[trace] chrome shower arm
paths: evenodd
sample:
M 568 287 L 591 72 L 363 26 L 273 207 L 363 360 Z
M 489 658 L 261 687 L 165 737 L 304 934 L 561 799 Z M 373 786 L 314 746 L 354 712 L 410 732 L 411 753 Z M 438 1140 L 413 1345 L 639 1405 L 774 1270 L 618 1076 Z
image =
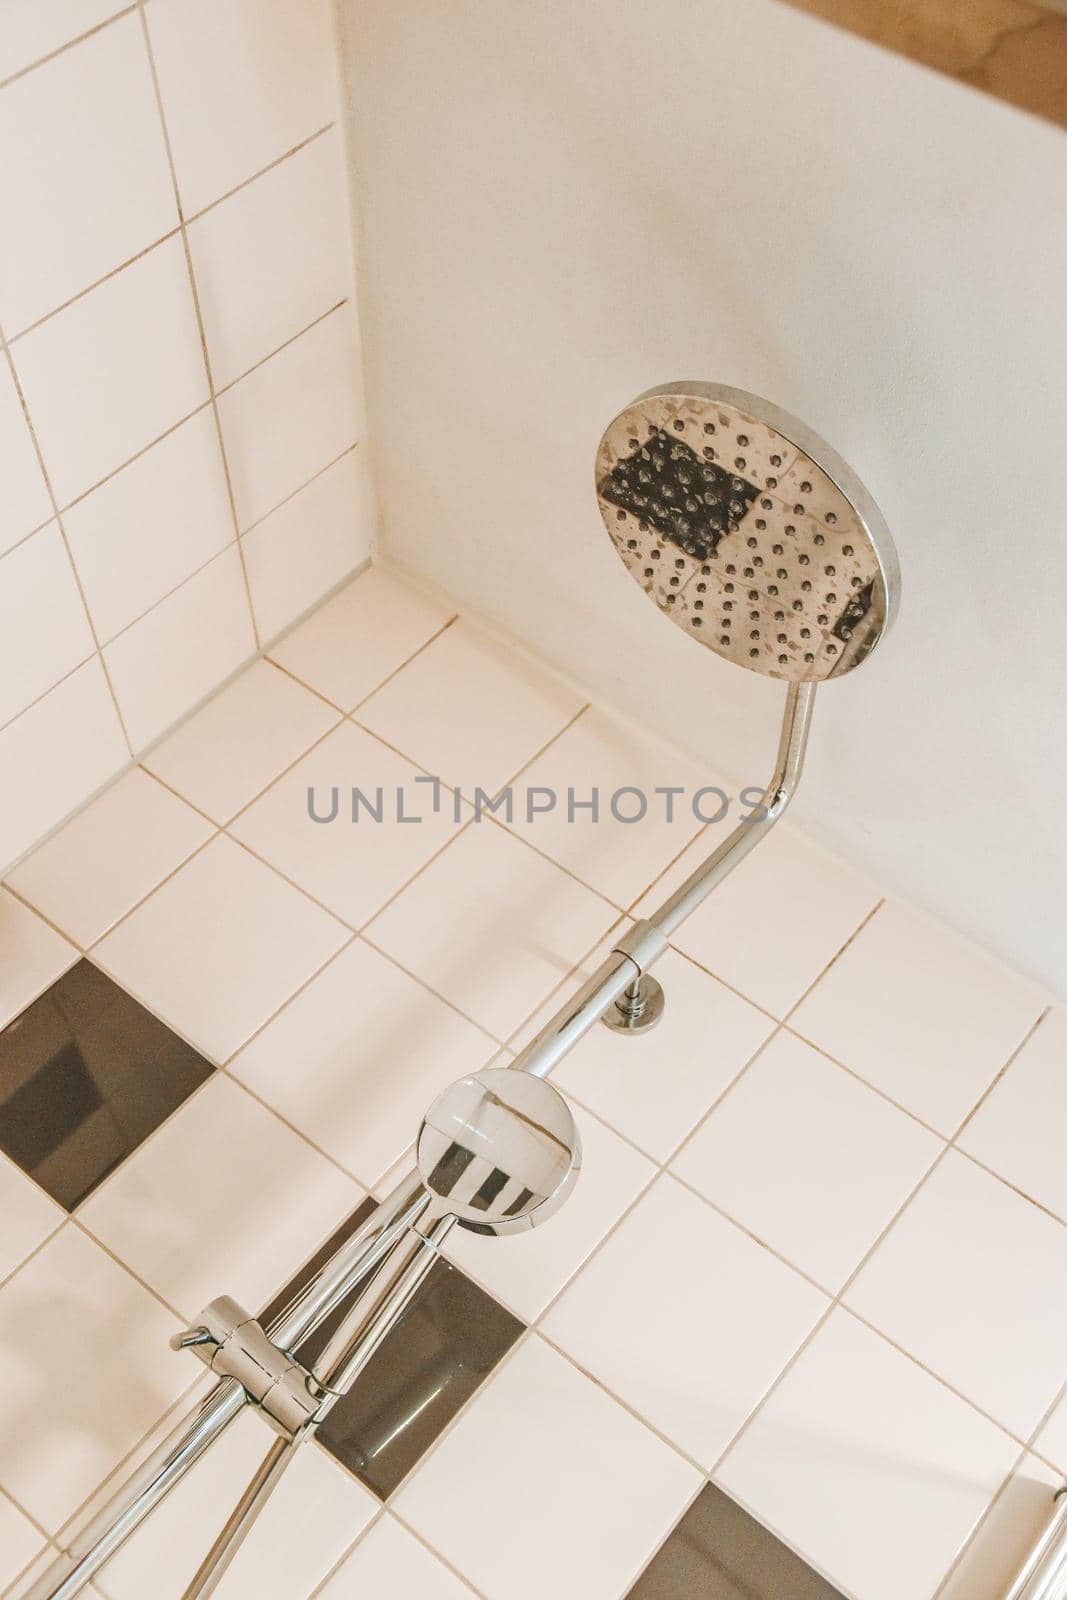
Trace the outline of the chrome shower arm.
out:
M 663 904 L 650 919 L 668 937 L 756 845 L 783 813 L 791 801 L 801 778 L 817 686 L 815 682 L 789 683 L 782 719 L 777 760 L 773 775 L 763 794 L 759 814 L 742 822 Z
M 514 1059 L 512 1068 L 545 1077 L 583 1036 L 639 981 L 666 947 L 668 937 L 759 842 L 783 814 L 796 791 L 802 772 L 817 685 L 813 682 L 789 683 L 781 723 L 776 767 L 762 797 L 762 804 L 749 819 L 743 820 L 662 905 L 623 939 L 587 982 Z

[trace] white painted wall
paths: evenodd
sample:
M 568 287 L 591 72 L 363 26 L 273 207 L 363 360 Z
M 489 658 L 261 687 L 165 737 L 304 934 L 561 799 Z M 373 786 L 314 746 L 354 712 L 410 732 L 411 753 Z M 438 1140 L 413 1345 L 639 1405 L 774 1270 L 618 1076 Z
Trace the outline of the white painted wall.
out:
M 863 671 L 822 691 L 800 817 L 810 830 L 1049 984 L 1067 991 L 1065 528 L 1062 451 L 1067 432 L 1067 143 L 1062 132 L 768 0 L 349 0 L 346 20 L 362 217 L 365 353 L 384 548 L 580 675 L 601 694 L 746 782 L 766 776 L 781 689 L 705 656 L 655 614 L 607 545 L 592 496 L 592 460 L 602 426 L 638 390 L 679 376 L 717 380 L 762 393 L 819 429 L 866 479 L 896 533 L 906 582 L 897 629 Z

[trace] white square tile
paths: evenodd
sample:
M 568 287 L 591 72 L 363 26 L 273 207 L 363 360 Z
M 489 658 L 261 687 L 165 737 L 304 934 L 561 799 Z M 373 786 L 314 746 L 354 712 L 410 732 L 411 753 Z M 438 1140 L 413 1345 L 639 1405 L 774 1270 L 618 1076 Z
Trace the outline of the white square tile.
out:
M 234 539 L 235 531 L 213 412 L 205 407 L 64 513 L 64 525 L 99 638 L 106 642 L 174 589 Z
M 466 1576 L 488 1600 L 542 1600 L 548 1595 L 614 1600 L 625 1591 L 700 1486 L 698 1473 L 555 1352 L 533 1336 L 504 1363 L 456 1425 L 401 1489 L 396 1499 L 396 1511 Z
M 879 891 L 867 878 L 787 826 L 779 823 L 672 936 L 672 943 L 775 1016 L 783 1017 L 852 935 L 879 900 Z M 721 842 L 743 813 L 734 807 L 721 823 L 713 823 L 635 909 L 635 914 L 649 916 Z
M 1067 1124 L 1067 1009 L 1056 1007 L 1045 1017 L 960 1135 L 958 1144 L 1041 1204 L 1067 1220 L 1067 1164 L 1063 1134 Z
M 527 818 L 525 804 L 517 810 L 512 826 L 515 832 L 623 908 L 631 904 L 704 825 L 692 809 L 693 794 L 717 780 L 668 746 L 641 733 L 596 708 L 588 708 L 523 774 L 519 791 L 545 786 L 557 797 L 553 810 Z M 685 793 L 669 797 L 655 791 L 673 785 Z M 596 817 L 586 806 L 596 791 Z
M 336 712 L 267 661 L 258 660 L 145 756 L 144 765 L 222 825 L 262 790 L 338 720 Z
M 82 947 L 88 947 L 208 838 L 213 826 L 143 771 L 135 768 L 115 783 L 10 874 L 10 885 Z
M 944 1146 L 940 1140 L 796 1037 L 782 1032 L 771 1041 L 673 1161 L 672 1170 L 827 1289 L 838 1289 L 903 1203 Z
M 207 381 L 183 247 L 176 237 L 156 247 L 19 340 L 12 353 L 57 499 L 62 506 L 94 485 L 208 399 Z
M 727 1457 L 715 1477 L 729 1493 L 856 1600 L 928 1600 L 1012 1465 L 1018 1446 L 878 1336 L 838 1308 L 804 1352 Z
M 1021 1438 L 1032 1431 L 1067 1379 L 1067 1352 L 1061 1332 L 1067 1320 L 1067 1229 L 961 1155 L 951 1150 L 891 1229 L 846 1294 L 846 1302 L 949 1383 Z
M 272 1298 L 294 1268 L 310 1255 L 363 1198 L 363 1191 L 239 1086 L 219 1073 L 188 1101 L 109 1179 L 81 1207 L 79 1216 L 88 1229 L 183 1315 L 193 1318 L 213 1298 L 227 1293 L 254 1314 Z
M 565 1058 L 552 1076 L 555 1084 L 572 1093 L 656 1160 L 665 1162 L 772 1031 L 774 1022 L 678 953 L 669 949 L 655 966 L 655 976 L 666 993 L 666 1007 L 660 1023 L 644 1038 L 625 1039 L 601 1026 L 595 1026 Z M 582 963 L 591 972 L 595 962 Z
M 69 558 L 57 525 L 52 522 L 0 559 L 0 725 L 12 719 L 93 653 L 95 646 Z
M 479 786 L 490 797 L 566 725 L 583 704 L 580 694 L 526 662 L 515 649 L 493 640 L 460 619 L 360 706 L 358 720 L 447 784 L 460 787 L 470 800 Z
M 177 226 L 178 216 L 140 18 L 131 14 L 6 87 L 0 102 L 0 147 L 20 154 L 0 165 L 0 207 L 8 237 L 20 245 L 0 253 L 0 319 L 9 338 L 49 312 Z
M 709 1471 L 829 1304 L 827 1298 L 667 1175 L 644 1196 L 545 1317 L 545 1335 Z
M 613 907 L 490 821 L 473 822 L 372 924 L 368 938 L 501 1040 L 566 976 L 616 918 Z
M 355 928 L 371 917 L 457 830 L 450 809 L 443 806 L 437 817 L 432 814 L 429 789 L 416 787 L 414 768 L 360 728 L 344 721 L 230 825 L 230 832 Z M 354 784 L 376 809 L 381 790 L 379 822 L 360 804 L 355 822 L 350 792 Z M 424 817 L 417 823 L 397 822 L 397 790 L 405 796 L 405 815 Z M 317 821 L 311 816 L 309 796 L 313 796 Z M 337 809 L 332 821 L 332 797 L 336 793 Z
M 356 1548 L 322 1591 L 321 1600 L 365 1600 L 370 1595 L 376 1600 L 470 1600 L 474 1592 L 392 1517 L 387 1512 L 362 1538 Z
M 152 0 L 147 15 L 184 207 L 189 216 L 301 142 L 336 116 L 335 63 L 329 8 L 325 0 Z
M 3 493 L 0 503 L 0 555 L 51 516 L 51 504 L 26 420 L 13 379 L 5 363 L 0 368 L 0 458 L 4 467 Z
M 141 749 L 165 731 L 241 666 L 256 650 L 241 560 L 235 545 L 227 549 L 103 648 L 103 653 L 122 715 L 135 750 Z
M 345 942 L 347 935 L 341 925 L 227 837 L 212 841 L 95 947 L 93 960 L 212 1059 L 224 1060 Z
M 0 862 L 10 863 L 104 783 L 129 760 L 129 751 L 99 659 L 94 657 L 0 732 L 0 769 L 8 776 L 0 789 Z
M 791 1023 L 799 1032 L 941 1132 L 952 1133 L 1043 1011 L 1043 996 L 1037 988 L 926 915 L 892 902 L 882 907 L 800 1007 Z
M 228 388 L 219 398 L 219 410 L 240 528 L 245 531 L 358 441 L 363 425 L 352 307 L 346 303 Z
M 1032 1455 L 1027 1454 L 993 1506 L 943 1589 L 939 1592 L 937 1600 L 1004 1600 L 1054 1512 L 1056 1491 L 1062 1487 L 1062 1479 Z
M 0 1153 L 0 1281 L 5 1278 L 65 1220 L 66 1213 L 13 1163 Z
M 9 1585 L 22 1572 L 45 1546 L 46 1542 L 37 1529 L 6 1497 L 0 1494 L 0 1586 Z
M 427 1107 L 443 1088 L 464 1074 L 482 1068 L 497 1051 L 496 1043 L 381 955 L 357 939 L 332 962 L 233 1060 L 230 1071 L 369 1188 L 412 1145 Z
M 579 1106 L 573 1108 L 582 1143 L 582 1169 L 575 1188 L 558 1218 L 533 1232 L 510 1237 L 488 1238 L 454 1228 L 445 1247 L 446 1255 L 524 1320 L 533 1321 L 578 1269 L 655 1175 L 653 1164 Z
M 371 693 L 449 621 L 454 613 L 382 568 L 375 567 L 362 574 L 269 651 L 273 659 L 347 712 Z
M 306 1600 L 378 1508 L 372 1494 L 313 1444 L 300 1449 L 256 1521 L 216 1591 L 219 1600 Z M 241 1489 L 259 1465 L 275 1436 L 247 1410 L 104 1569 L 95 1584 L 106 1600 L 180 1600 Z
M 335 127 L 204 214 L 189 226 L 188 235 L 214 381 L 218 389 L 230 383 L 352 293 L 351 253 L 341 132 Z
M 242 542 L 253 606 L 262 639 L 271 640 L 303 614 L 370 556 L 373 525 L 371 480 L 364 451 L 357 447 L 344 455 L 243 536 Z
M 6 0 L 0 15 L 0 59 L 4 64 L 4 76 L 20 71 L 99 24 L 123 8 L 116 0 L 51 0 L 47 6 L 42 6 L 39 0 Z
M 1067 1477 L 1067 1395 L 1063 1395 L 1053 1410 L 1034 1442 L 1034 1449 L 1038 1451 L 1058 1468 Z
M 154 1297 L 70 1223 L 0 1289 L 0 1339 L 6 1355 L 0 1367 L 0 1409 L 7 1423 L 0 1437 L 0 1482 L 48 1531 L 55 1531 L 163 1412 L 190 1379 L 167 1345 L 177 1324 Z
M 73 963 L 77 956 L 76 949 L 5 889 L 0 888 L 0 1027 L 4 1026 L 27 1006 Z

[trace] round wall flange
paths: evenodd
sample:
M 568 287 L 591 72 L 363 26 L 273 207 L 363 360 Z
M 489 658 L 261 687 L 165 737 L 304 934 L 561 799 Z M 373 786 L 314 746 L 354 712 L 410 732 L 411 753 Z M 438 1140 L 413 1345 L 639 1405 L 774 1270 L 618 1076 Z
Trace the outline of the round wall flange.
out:
M 656 1025 L 662 1017 L 665 1005 L 665 996 L 662 987 L 654 977 L 646 972 L 620 996 L 601 1019 L 604 1025 L 613 1031 L 621 1034 L 632 1035 L 646 1031 Z

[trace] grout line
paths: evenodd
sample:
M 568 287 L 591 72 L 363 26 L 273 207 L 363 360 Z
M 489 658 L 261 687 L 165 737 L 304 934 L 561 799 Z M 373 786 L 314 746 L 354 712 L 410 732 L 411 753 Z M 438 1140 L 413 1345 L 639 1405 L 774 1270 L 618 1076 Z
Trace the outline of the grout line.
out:
M 261 368 L 308 333 L 349 304 L 349 297 L 345 296 L 318 314 L 306 324 L 302 326 L 233 378 L 212 391 L 217 398 L 225 395 L 253 373 Z M 353 441 L 354 445 L 360 441 Z
M 175 224 L 130 256 L 82 287 L 75 293 L 17 331 L 9 336 L 8 341 L 12 346 L 37 330 L 86 297 L 96 289 L 117 276 L 129 267 L 141 260 L 161 245 L 177 237 L 180 231 L 179 225 Z
M 954 1577 L 960 1569 L 968 1553 L 976 1544 L 980 1533 L 1001 1501 L 1028 1452 L 1023 1449 L 1013 1463 L 985 1509 L 980 1515 L 947 1569 L 932 1596 L 930 1600 L 939 1600 Z
M 0 347 L 6 360 L 29 433 L 80 601 L 93 644 L 115 712 L 121 734 L 131 756 L 133 752 L 132 742 L 119 703 L 108 666 L 103 654 L 97 631 L 74 558 L 52 481 L 38 436 L 30 415 L 27 401 L 8 342 L 0 328 Z
M 64 1208 L 60 1207 L 62 1214 L 58 1222 L 8 1271 L 0 1279 L 0 1293 L 4 1290 L 21 1271 L 40 1254 L 57 1236 L 71 1218 Z M 40 1193 L 45 1194 L 28 1173 L 23 1173 L 38 1189 Z M 51 1196 L 47 1196 L 53 1205 L 59 1205 Z M 19 1166 L 17 1170 L 22 1174 L 23 1170 Z M 4 1485 L 0 1484 L 0 1490 Z
M 173 1305 L 149 1282 L 136 1272 L 132 1266 L 118 1255 L 108 1243 L 81 1220 L 76 1211 L 70 1214 L 70 1224 L 88 1240 L 95 1245 L 130 1277 L 182 1326 L 188 1326 L 191 1318 L 197 1314 L 196 1310 L 186 1313 Z M 106 1186 L 102 1183 L 94 1194 L 99 1192 Z
M 414 970 L 408 967 L 394 954 L 371 938 L 365 930 L 372 924 L 367 923 L 359 935 L 360 941 L 427 992 L 470 1026 L 477 1030 L 493 1048 L 489 1060 L 505 1051 L 513 1055 L 505 1041 L 491 1031 L 486 1024 L 462 1009 L 455 1000 L 436 988 Z M 390 1171 L 391 1164 L 384 1170 Z M 378 1178 L 385 1176 L 384 1172 Z
M 213 552 L 175 584 L 166 590 L 150 605 L 123 624 L 116 632 L 102 642 L 101 651 L 106 650 L 176 595 L 189 583 L 201 575 L 212 565 L 234 550 L 239 543 L 239 539 L 231 538 L 220 548 Z
M 207 410 L 211 403 L 209 398 L 197 404 L 193 409 L 179 417 L 161 432 L 135 451 L 132 455 L 111 468 L 101 477 L 79 492 L 61 506 L 60 511 L 65 514 L 136 462 L 194 418 Z
M 245 539 L 278 511 L 295 499 L 315 482 L 347 457 L 360 449 L 361 441 L 356 440 L 341 451 L 296 488 L 287 494 L 267 511 L 248 524 L 243 530 L 239 537 Z
M 699 1476 L 698 1491 L 704 1488 L 708 1478 L 708 1470 L 698 1460 L 641 1413 L 629 1402 L 613 1390 L 599 1377 L 558 1344 L 544 1329 L 534 1325 L 530 1331 L 559 1356 L 565 1360 L 586 1379 L 639 1423 L 673 1453 L 696 1471 Z
M 651 1552 L 634 1574 L 629 1582 L 631 1590 L 646 1573 L 671 1537 L 676 1533 L 682 1522 L 706 1488 L 708 1483 L 706 1476 L 702 1475 L 701 1479 L 693 1493 L 686 1502 L 674 1521 L 656 1542 Z M 759 1596 L 752 1595 L 751 1600 L 759 1600 Z M 746 1600 L 743 1594 L 739 1600 Z
M 20 719 L 23 715 L 36 707 L 55 690 L 65 683 L 84 667 L 98 658 L 102 650 L 94 646 L 83 657 L 13 714 L 0 724 L 0 735 Z M 0 578 L 3 578 L 2 563 L 4 558 L 0 557 Z
M 0 1484 L 0 1500 L 6 1499 L 31 1525 L 46 1541 L 46 1547 L 53 1547 L 53 1536 L 47 1529 L 10 1489 Z M 6 1595 L 46 1551 L 40 1549 L 20 1570 L 15 1576 L 10 1585 L 6 1585 L 0 1594 Z
M 17 538 L 0 553 L 0 563 L 30 541 L 34 536 L 48 528 L 54 520 L 51 511 L 44 520 Z
M 326 1590 L 332 1581 L 370 1532 L 386 1515 L 385 1502 L 380 1502 L 365 1525 L 323 1576 L 307 1594 L 306 1600 L 317 1600 Z M 336 1465 L 343 1466 L 329 1452 L 325 1452 Z M 356 1479 L 362 1488 L 367 1488 L 360 1480 Z
M 6 882 L 6 875 L 13 872 L 119 781 L 138 766 L 142 766 L 158 781 L 163 782 L 145 763 L 153 753 L 220 696 L 259 661 L 264 660 L 279 670 L 283 670 L 266 652 L 302 625 L 315 611 L 356 580 L 369 568 L 369 562 L 363 562 L 344 576 L 329 590 L 317 599 L 265 645 L 244 661 L 135 754 L 128 761 L 0 870 L 0 881 Z M 213 819 L 176 790 L 172 791 L 219 828 Z M 320 693 L 318 699 L 326 700 Z
M 136 0 L 135 4 L 126 6 L 87 30 L 74 36 L 44 55 L 35 59 L 0 81 L 0 91 L 97 34 L 137 9 L 141 0 Z
M 80 503 L 109 481 L 141 458 L 192 419 L 212 406 L 213 402 L 210 395 L 173 422 L 129 456 L 111 468 L 101 477 L 82 489 L 68 501 L 64 502 L 59 508 L 59 513 L 64 513 Z M 300 329 L 277 348 L 266 353 L 249 368 L 227 384 L 218 394 L 227 392 L 268 362 L 275 355 L 313 328 L 326 317 L 349 303 L 345 300 L 321 314 L 305 327 Z M 320 468 L 269 511 L 249 525 L 249 530 L 298 493 L 345 454 L 359 445 L 360 441 L 357 440 L 332 461 Z M 301 620 L 317 608 L 329 595 L 318 597 L 296 621 Z M 296 624 L 291 622 L 278 634 L 273 636 L 274 643 Z M 335 585 L 335 590 L 340 587 L 352 576 L 350 572 Z M 37 532 L 53 518 L 49 518 L 32 532 Z M 28 534 L 21 537 L 16 543 L 22 543 L 32 535 Z
M 681 1153 L 696 1137 L 721 1103 L 739 1083 L 755 1062 L 786 1027 L 786 1018 L 792 1015 L 850 946 L 871 920 L 884 901 L 880 902 L 867 914 L 785 1014 L 737 1073 L 725 1087 L 705 1113 L 676 1146 L 664 1164 L 665 1168 L 677 1160 Z
M 329 699 L 323 690 L 315 688 L 308 680 L 301 678 L 297 672 L 272 656 L 268 657 L 277 668 L 303 687 L 314 693 L 338 710 L 343 717 L 354 721 L 354 711 L 363 705 L 436 640 L 453 625 L 457 618 L 455 614 L 446 620 L 440 627 L 396 667 L 392 668 L 380 682 L 357 702 L 355 707 L 348 711 L 340 704 Z M 289 629 L 281 640 L 276 640 L 270 648 L 273 649 L 288 636 Z
M 177 172 L 147 18 L 142 5 L 139 14 L 145 50 L 160 119 L 160 123 L 179 221 L 181 239 L 202 353 L 212 412 L 229 502 L 255 648 L 259 650 L 262 644 L 243 547 L 240 542 L 240 530 L 231 470 L 221 423 L 201 303 L 188 236 Z
M 185 222 L 190 226 L 217 208 L 233 196 L 255 183 L 258 179 L 275 170 L 282 165 L 291 157 L 301 152 L 335 127 L 337 123 L 334 118 L 303 139 L 201 208 L 188 214 Z
M 390 1517 L 435 1559 L 459 1580 L 467 1591 L 477 1600 L 490 1600 L 488 1593 L 477 1586 L 469 1576 L 431 1543 L 413 1524 L 408 1521 L 391 1505 L 386 1505 L 386 1515 Z
M 810 1345 L 838 1307 L 861 1323 L 968 1406 L 984 1417 L 1015 1442 L 1022 1443 L 1004 1424 L 993 1418 L 972 1400 L 958 1391 L 943 1377 L 926 1366 L 909 1351 L 898 1345 L 881 1329 L 870 1323 L 850 1305 L 845 1304 L 845 1297 L 867 1264 L 953 1148 L 955 1137 L 947 1142 L 941 1134 L 943 1147 L 853 1269 L 813 1328 L 805 1338 L 713 1466 L 711 1475 L 717 1473 L 728 1455 L 744 1435 L 806 1349 Z M 885 901 L 881 901 L 815 981 L 817 984 Z M 1002 1070 L 1006 1071 L 1032 1033 L 1033 1027 L 1014 1050 Z M 795 1005 L 787 1016 L 797 1009 Z

